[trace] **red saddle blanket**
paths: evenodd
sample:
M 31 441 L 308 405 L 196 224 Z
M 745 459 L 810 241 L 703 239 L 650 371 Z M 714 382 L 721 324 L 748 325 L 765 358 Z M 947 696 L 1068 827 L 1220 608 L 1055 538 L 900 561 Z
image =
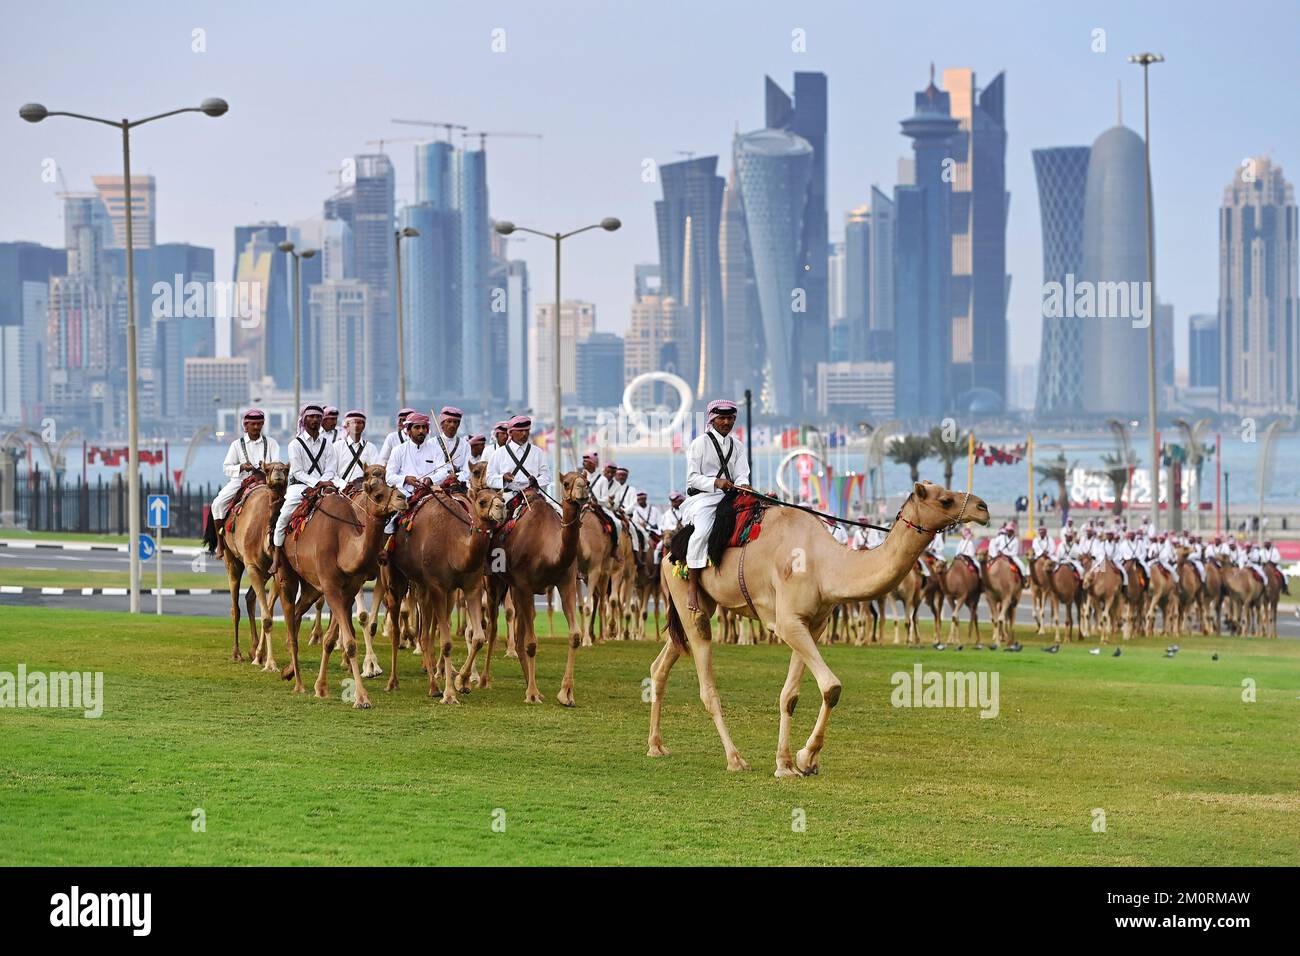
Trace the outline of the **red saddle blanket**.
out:
M 265 473 L 258 471 L 251 471 L 242 481 L 229 508 L 225 522 L 225 530 L 227 534 L 234 530 L 236 517 L 242 509 L 247 493 L 253 488 L 266 483 Z
M 764 502 L 749 493 L 741 492 L 736 496 L 734 504 L 735 520 L 735 528 L 728 542 L 728 547 L 739 547 L 758 538 L 761 532 L 762 518 L 766 508 Z
M 326 484 L 321 486 L 314 486 L 307 489 L 298 505 L 290 517 L 288 527 L 296 541 L 302 529 L 319 507 L 325 497 L 339 494 L 338 490 L 333 484 Z
M 545 500 L 537 493 L 530 490 L 516 495 L 506 506 L 506 511 L 503 521 L 493 537 L 494 544 L 499 544 L 505 541 L 522 517 L 533 507 L 549 507 Z
M 398 520 L 398 527 L 405 532 L 410 532 L 416 515 L 422 507 L 437 496 L 441 495 L 443 505 L 458 505 L 468 517 L 470 513 L 469 503 L 462 497 L 458 496 L 452 492 L 463 493 L 465 489 L 463 484 L 453 481 L 453 483 L 432 487 L 419 487 L 407 501 L 407 509 Z

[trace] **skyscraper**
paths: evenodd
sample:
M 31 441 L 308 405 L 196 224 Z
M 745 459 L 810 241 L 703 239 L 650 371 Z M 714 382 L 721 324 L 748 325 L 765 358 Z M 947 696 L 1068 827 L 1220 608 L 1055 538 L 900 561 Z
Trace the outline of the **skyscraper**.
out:
M 610 333 L 594 332 L 587 339 L 576 346 L 576 389 L 578 402 L 581 406 L 602 408 L 620 405 L 623 393 L 624 341 L 620 336 Z
M 894 240 L 895 236 L 894 207 L 893 201 L 874 185 L 871 192 L 869 232 L 870 260 L 869 305 L 868 310 L 869 326 L 865 359 L 871 362 L 892 362 L 894 358 L 893 334 L 895 317 L 894 279 L 895 261 Z
M 951 365 L 953 341 L 950 296 L 952 285 L 951 252 L 952 248 L 950 176 L 945 175 L 952 137 L 959 125 L 950 115 L 948 94 L 934 86 L 932 66 L 930 85 L 915 95 L 913 115 L 901 121 L 902 133 L 913 140 L 914 184 L 895 187 L 895 258 L 894 287 L 895 309 L 895 413 L 901 417 L 932 419 L 951 410 L 954 398 Z
M 719 235 L 720 269 L 723 310 L 723 362 L 720 391 L 723 395 L 740 396 L 748 386 L 758 392 L 764 359 L 763 334 L 747 240 L 747 231 L 742 199 L 734 163 L 724 194 Z
M 723 314 L 719 239 L 724 180 L 716 174 L 717 156 L 706 156 L 663 165 L 659 169 L 664 198 L 655 203 L 662 294 L 675 298 L 681 311 L 680 374 L 699 393 L 716 391 L 724 376 L 725 321 Z
M 1194 314 L 1189 317 L 1189 368 L 1188 385 L 1192 388 L 1218 388 L 1220 380 L 1220 361 L 1219 318 L 1218 314 Z
M 322 342 L 331 344 L 320 351 L 321 389 L 340 409 L 367 408 L 370 404 L 370 398 L 379 391 L 371 380 L 377 367 L 373 353 L 375 348 L 374 323 L 370 305 L 372 291 L 370 285 L 358 279 L 327 279 L 311 289 L 311 313 Z M 384 414 L 371 410 L 372 420 L 382 420 Z
M 0 246 L 0 422 L 11 424 L 39 422 L 45 397 L 49 294 L 50 278 L 66 273 L 67 251 L 27 242 L 2 242 Z
M 399 228 L 415 227 L 420 234 L 401 241 L 402 262 L 405 359 L 407 403 L 415 407 L 432 406 L 435 402 L 461 396 L 460 342 L 462 325 L 458 292 L 460 287 L 457 250 L 459 239 L 455 213 L 426 200 L 403 208 L 399 216 Z
M 554 322 L 555 303 L 549 302 L 538 305 L 528 352 L 535 358 L 530 378 L 531 394 L 530 404 L 536 415 L 549 416 L 553 414 L 554 398 Z M 575 402 L 577 395 L 576 358 L 578 344 L 587 340 L 595 330 L 596 312 L 594 303 L 580 300 L 563 300 L 561 304 L 560 329 L 560 373 L 563 402 Z
M 772 129 L 786 130 L 805 140 L 811 148 L 810 170 L 803 207 L 798 256 L 798 274 L 806 295 L 806 310 L 795 317 L 802 348 L 800 355 L 802 388 L 811 394 L 816 384 L 817 364 L 829 358 L 828 264 L 827 153 L 827 76 L 819 72 L 795 72 L 793 98 L 788 95 L 769 77 L 765 77 L 766 127 Z
M 247 315 L 234 314 L 231 318 L 231 355 L 248 358 L 250 380 L 259 385 L 263 376 L 270 376 L 279 388 L 292 389 L 294 369 L 292 302 L 288 272 L 292 258 L 278 249 L 278 244 L 288 238 L 287 228 L 279 223 L 265 222 L 235 228 L 235 277 L 238 303 L 248 306 Z
M 778 129 L 761 129 L 738 137 L 734 145 L 736 172 L 741 191 L 766 349 L 764 370 L 763 405 L 769 411 L 783 417 L 798 417 L 803 413 L 805 385 L 803 349 L 806 330 L 805 310 L 811 308 L 805 258 L 802 254 L 803 219 L 813 168 L 813 148 L 803 137 Z M 823 242 L 822 260 L 825 267 L 825 246 Z
M 1066 283 L 1068 275 L 1079 276 L 1082 270 L 1083 222 L 1090 148 L 1085 146 L 1042 148 L 1032 151 L 1039 196 L 1044 283 Z M 1043 310 L 1036 408 L 1039 415 L 1065 415 L 1078 413 L 1082 407 L 1081 357 L 1083 325 L 1081 320 L 1063 315 L 1053 315 Z
M 869 353 L 868 342 L 871 320 L 871 301 L 870 288 L 872 279 L 871 258 L 871 209 L 864 205 L 848 212 L 845 217 L 844 262 L 844 320 L 847 325 L 848 339 L 846 360 L 852 362 L 867 361 Z
M 631 320 L 624 342 L 624 363 L 623 380 L 625 385 L 641 374 L 661 370 L 679 375 L 676 349 L 679 333 L 680 313 L 675 299 L 657 294 L 646 294 L 638 297 L 631 307 Z M 650 383 L 638 388 L 632 397 L 638 408 L 653 406 L 659 401 L 663 390 Z
M 950 114 L 959 123 L 948 147 L 953 161 L 951 183 L 953 354 L 954 397 L 963 408 L 988 398 L 990 391 L 1005 405 L 1007 390 L 1007 335 L 1006 306 L 1010 280 L 1006 270 L 1006 225 L 1010 196 L 1005 187 L 1005 158 L 1007 135 L 1004 121 L 1005 74 L 1000 73 L 977 94 L 975 72 L 968 68 L 944 69 L 943 85 L 949 96 Z
M 132 234 L 133 246 L 137 249 L 143 249 L 154 245 L 156 232 L 156 186 L 154 177 L 150 175 L 131 175 Z M 126 247 L 125 178 L 120 175 L 92 176 L 92 181 L 106 208 L 111 221 L 114 237 L 111 245 Z
M 527 404 L 529 385 L 528 317 L 530 313 L 530 291 L 527 264 L 524 260 L 508 260 L 506 272 L 507 335 L 507 370 L 505 399 L 509 405 L 519 407 Z
M 452 165 L 453 197 L 458 216 L 460 236 L 459 249 L 459 269 L 461 368 L 461 385 L 462 401 L 471 407 L 487 408 L 491 398 L 491 382 L 489 330 L 492 316 L 489 298 L 489 275 L 491 260 L 486 159 L 485 150 L 455 150 Z
M 1087 384 L 1082 393 L 1083 411 L 1095 414 L 1146 414 L 1148 387 L 1146 322 L 1154 318 L 1147 280 L 1145 197 L 1146 170 L 1143 140 L 1135 132 L 1119 124 L 1103 132 L 1092 145 L 1086 180 L 1081 274 L 1096 298 L 1096 318 L 1069 317 L 1065 321 L 1082 322 L 1082 380 Z M 1146 320 L 1138 314 L 1145 309 Z
M 1297 289 L 1297 209 L 1293 186 L 1285 179 L 1282 169 L 1265 156 L 1246 161 L 1226 188 L 1219 216 L 1220 256 L 1219 328 L 1221 353 L 1220 388 L 1222 410 L 1241 414 L 1296 413 L 1300 408 L 1300 301 Z

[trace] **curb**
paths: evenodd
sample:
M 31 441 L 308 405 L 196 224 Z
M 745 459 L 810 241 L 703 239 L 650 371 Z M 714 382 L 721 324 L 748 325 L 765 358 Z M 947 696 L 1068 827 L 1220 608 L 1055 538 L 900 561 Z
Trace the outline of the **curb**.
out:
M 120 545 L 31 540 L 0 539 L 0 548 L 10 548 L 26 550 L 64 550 L 82 552 L 104 552 L 127 553 L 129 547 L 124 544 Z M 206 553 L 203 548 L 190 546 L 171 546 L 158 549 L 161 553 L 188 556 L 195 556 L 201 553 Z
M 71 587 L 67 588 L 57 587 L 29 587 L 6 585 L 0 585 L 0 594 L 8 595 L 23 594 L 37 594 L 53 596 L 78 595 L 83 596 L 127 596 L 130 588 L 106 587 L 101 588 L 89 587 L 81 588 Z M 140 593 L 144 595 L 160 594 L 164 596 L 197 596 L 229 592 L 225 589 L 201 588 L 164 588 L 159 591 L 153 588 L 141 588 Z

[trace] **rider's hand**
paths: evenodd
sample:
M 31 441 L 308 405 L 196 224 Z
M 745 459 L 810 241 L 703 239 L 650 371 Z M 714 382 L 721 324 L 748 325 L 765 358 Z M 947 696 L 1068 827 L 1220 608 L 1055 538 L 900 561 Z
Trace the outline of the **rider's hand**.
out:
M 731 490 L 734 486 L 730 480 L 724 478 L 715 478 L 715 489 L 726 490 Z
M 514 481 L 514 470 L 503 474 L 503 480 L 508 483 Z
M 254 466 L 250 463 L 244 462 L 246 463 L 240 463 L 239 468 L 240 472 L 253 470 Z

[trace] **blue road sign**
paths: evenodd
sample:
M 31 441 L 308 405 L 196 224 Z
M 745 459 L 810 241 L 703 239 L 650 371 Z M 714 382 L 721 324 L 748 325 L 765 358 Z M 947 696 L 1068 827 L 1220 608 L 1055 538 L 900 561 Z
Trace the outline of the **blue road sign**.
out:
M 169 527 L 169 495 L 161 494 L 149 494 L 147 498 L 146 514 L 148 519 L 148 523 L 151 527 L 164 529 Z
M 139 538 L 139 556 L 140 560 L 145 561 L 151 559 L 155 554 L 157 549 L 154 539 L 150 535 L 142 533 Z

